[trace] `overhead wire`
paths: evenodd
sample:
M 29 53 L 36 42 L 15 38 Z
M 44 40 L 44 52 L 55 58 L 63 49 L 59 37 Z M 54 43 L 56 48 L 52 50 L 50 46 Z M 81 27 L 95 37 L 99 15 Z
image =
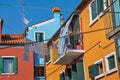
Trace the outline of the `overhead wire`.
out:
M 24 8 L 33 9 L 37 9 L 44 10 L 51 11 L 51 8 L 44 7 L 36 6 L 28 6 L 24 4 Z M 6 6 L 11 7 L 15 7 L 18 8 L 16 7 L 20 8 L 21 6 L 15 4 L 5 3 L 0 3 L 0 6 Z M 62 9 L 62 11 L 70 12 L 72 12 L 70 11 L 74 9 Z M 21 5 L 20 1 L 19 2 Z
M 25 8 L 34 9 L 47 10 L 49 10 L 50 12 L 51 8 L 44 7 L 36 6 L 29 6 L 24 4 L 22 0 L 19 0 L 20 6 L 15 4 L 5 3 L 0 3 L 0 6 L 5 6 L 12 7 L 16 7 L 20 8 L 21 6 Z M 76 12 L 79 11 L 77 12 L 82 12 L 81 10 L 65 9 L 65 8 L 63 9 L 62 10 L 62 11 L 67 12 L 71 12 L 71 10 L 72 10 Z M 116 2 L 118 0 L 115 0 L 115 1 L 111 3 L 108 7 L 108 8 Z M 83 13 L 89 13 L 89 11 L 85 11 L 87 12 L 83 12 Z M 96 11 L 91 11 L 94 13 L 96 13 Z M 103 10 L 106 11 L 106 10 L 107 9 Z M 99 11 L 98 9 L 97 11 Z
M 108 27 L 110 28 L 105 28 L 93 30 L 84 32 L 80 32 L 81 36 L 83 34 L 87 34 L 95 32 L 101 31 L 113 28 L 114 27 Z M 61 38 L 68 37 L 70 35 L 65 35 L 67 36 L 55 37 L 51 39 L 46 39 L 41 42 L 52 40 L 53 40 Z M 9 46 L 5 47 L 7 46 L 3 47 L 0 47 L 0 49 L 4 49 L 13 47 L 22 46 L 20 45 L 11 45 L 13 46 Z M 25 45 L 37 43 L 39 42 L 34 41 L 29 43 L 24 43 L 23 47 Z M 71 35 L 77 35 L 78 33 L 74 34 Z
M 79 33 L 81 34 L 86 34 L 94 32 L 100 31 L 113 28 L 114 27 L 109 27 L 107 28 L 99 29 L 90 31 L 84 32 Z M 20 2 L 22 7 L 24 8 L 24 3 L 22 2 Z M 54 39 L 65 37 L 66 36 L 61 36 L 63 37 L 57 37 L 51 39 Z M 52 40 L 50 39 L 47 39 L 45 40 L 42 41 L 47 41 Z M 27 43 L 25 44 L 30 44 L 35 43 L 37 42 L 33 42 L 31 43 Z M 3 47 L 6 48 L 10 48 L 8 47 Z M 75 35 L 77 34 L 72 34 Z M 20 0 L 20 1 L 21 1 L 22 0 Z M 118 0 L 116 0 L 116 1 L 117 1 Z M 115 1 L 114 2 L 115 4 Z M 111 6 L 111 5 L 110 4 L 110 6 Z M 68 35 L 67 34 L 67 36 L 68 36 Z M 10 47 L 11 47 L 11 46 L 10 45 Z M 14 46 L 13 45 L 13 47 L 14 47 Z M 0 47 L 0 49 L 1 49 L 1 48 Z

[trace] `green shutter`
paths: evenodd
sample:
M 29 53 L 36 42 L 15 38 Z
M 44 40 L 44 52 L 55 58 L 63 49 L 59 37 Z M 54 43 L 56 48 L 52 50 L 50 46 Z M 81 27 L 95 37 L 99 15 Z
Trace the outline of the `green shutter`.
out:
M 89 71 L 89 76 L 90 78 L 94 78 L 95 76 L 99 75 L 99 68 L 98 64 L 94 64 L 88 67 Z
M 77 73 L 76 64 L 72 64 L 72 80 L 77 80 Z
M 36 35 L 36 41 L 39 41 L 39 36 L 37 32 Z
M 61 73 L 60 76 L 60 80 L 63 80 L 63 77 Z
M 109 66 L 109 70 L 116 68 L 115 67 L 115 61 L 114 56 L 112 56 L 108 58 Z
M 76 62 L 77 72 L 77 80 L 85 80 L 84 72 L 83 61 L 84 60 L 80 60 Z
M 3 71 L 3 59 L 4 58 L 0 57 L 0 73 L 4 72 Z
M 65 80 L 64 72 L 60 74 L 60 80 Z
M 43 42 L 43 33 L 41 33 L 40 36 L 40 42 Z
M 13 58 L 13 72 L 16 73 L 17 73 L 18 69 L 18 60 L 15 56 L 15 58 Z
M 46 61 L 47 63 L 50 59 L 50 54 L 47 54 L 46 57 Z
M 65 80 L 71 80 L 71 69 L 69 68 L 70 69 L 66 69 L 65 72 Z

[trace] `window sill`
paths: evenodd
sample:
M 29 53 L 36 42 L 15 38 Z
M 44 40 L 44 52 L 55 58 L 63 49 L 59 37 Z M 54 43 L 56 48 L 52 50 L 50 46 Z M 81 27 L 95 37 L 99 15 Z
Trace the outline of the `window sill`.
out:
M 44 77 L 34 77 L 37 78 L 46 78 Z
M 103 16 L 103 15 L 106 13 L 102 12 L 99 14 L 99 18 Z
M 105 73 L 103 73 L 95 77 L 95 80 L 105 76 Z
M 51 61 L 50 59 L 47 63 L 46 61 L 46 65 L 48 65 L 52 62 Z
M 92 26 L 97 20 L 98 22 L 98 18 L 100 17 L 96 17 L 92 22 L 91 20 L 89 26 Z
M 1 75 L 15 75 L 15 73 L 1 73 Z
M 106 75 L 108 75 L 112 73 L 117 71 L 117 69 L 115 68 L 106 72 Z

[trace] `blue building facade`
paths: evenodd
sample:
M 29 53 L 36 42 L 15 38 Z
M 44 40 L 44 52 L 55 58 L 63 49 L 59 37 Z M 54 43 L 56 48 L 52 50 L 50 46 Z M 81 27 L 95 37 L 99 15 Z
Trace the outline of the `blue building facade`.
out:
M 54 7 L 53 9 L 52 7 L 53 17 L 52 19 L 49 19 L 45 21 L 35 24 L 27 28 L 26 37 L 31 40 L 36 41 L 44 41 L 44 43 L 47 43 L 47 40 L 51 38 L 56 31 L 58 30 L 62 23 L 62 17 L 60 12 L 60 8 L 56 7 Z M 45 80 L 45 75 L 44 71 L 45 73 L 44 68 L 44 58 L 41 57 L 40 59 L 38 56 L 38 54 L 34 53 L 34 80 Z

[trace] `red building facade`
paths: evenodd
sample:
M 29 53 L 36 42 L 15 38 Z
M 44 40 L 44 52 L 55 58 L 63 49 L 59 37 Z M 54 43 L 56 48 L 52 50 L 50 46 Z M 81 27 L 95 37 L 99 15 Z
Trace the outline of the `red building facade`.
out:
M 0 33 L 0 38 L 1 36 L 0 40 L 1 38 L 0 43 L 0 80 L 34 80 L 34 67 L 33 54 L 31 51 L 30 55 L 30 59 L 29 61 L 25 61 L 23 60 L 24 46 L 24 35 L 22 34 L 2 34 L 2 32 L 1 32 Z M 4 22 L 2 21 L 2 19 L 0 23 Z M 0 26 L 1 28 L 2 29 L 2 26 Z

